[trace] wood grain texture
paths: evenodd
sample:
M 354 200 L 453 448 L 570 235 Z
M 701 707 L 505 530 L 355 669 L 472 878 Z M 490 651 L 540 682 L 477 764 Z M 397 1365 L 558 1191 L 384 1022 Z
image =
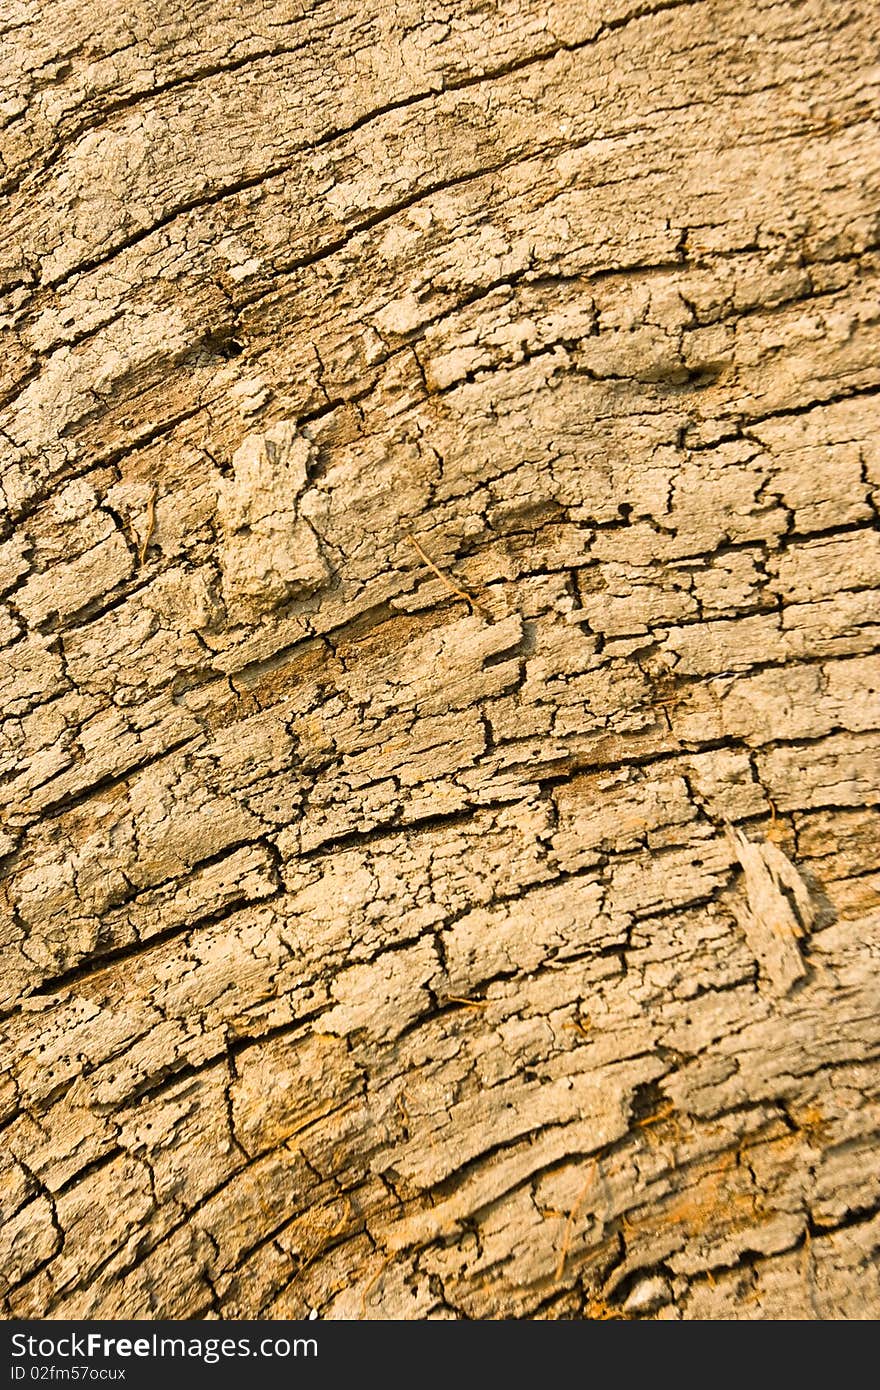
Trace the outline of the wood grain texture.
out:
M 1 527 L 0 536 L 0 1030 L 0 1306 L 5 1317 L 334 1318 L 862 1318 L 880 1315 L 880 1007 L 880 447 L 880 145 L 876 16 L 869 3 L 714 0 L 357 0 L 113 0 L 5 0 L 0 10 Z

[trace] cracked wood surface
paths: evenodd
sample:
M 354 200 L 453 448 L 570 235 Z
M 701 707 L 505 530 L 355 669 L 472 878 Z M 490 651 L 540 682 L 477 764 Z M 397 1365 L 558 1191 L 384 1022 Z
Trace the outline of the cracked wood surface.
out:
M 878 49 L 873 6 L 721 0 L 417 0 L 197 0 L 185 10 L 164 0 L 6 0 L 0 11 L 3 529 L 0 533 L 2 1310 L 6 1317 L 392 1317 L 862 1318 L 878 1314 L 880 803 L 880 377 Z

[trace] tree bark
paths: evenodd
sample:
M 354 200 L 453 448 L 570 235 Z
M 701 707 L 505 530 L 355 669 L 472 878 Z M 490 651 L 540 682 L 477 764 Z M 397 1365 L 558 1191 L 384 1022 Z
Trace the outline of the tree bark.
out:
M 184 10 L 169 0 L 6 0 L 2 22 L 3 512 L 0 546 L 2 735 L 2 1306 L 5 1317 L 334 1318 L 856 1318 L 877 1316 L 880 873 L 880 534 L 877 39 L 873 5 L 722 0 L 450 0 L 202 0 Z

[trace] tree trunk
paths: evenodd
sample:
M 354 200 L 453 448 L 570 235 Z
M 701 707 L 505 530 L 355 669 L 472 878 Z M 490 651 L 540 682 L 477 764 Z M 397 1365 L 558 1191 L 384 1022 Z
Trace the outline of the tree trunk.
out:
M 0 550 L 3 819 L 2 1300 L 6 1317 L 337 1318 L 850 1318 L 877 1316 L 880 769 L 878 157 L 876 12 L 871 4 L 721 0 L 454 0 L 434 11 L 421 0 L 205 0 L 187 9 L 167 0 L 7 0 L 3 25 L 3 506 Z

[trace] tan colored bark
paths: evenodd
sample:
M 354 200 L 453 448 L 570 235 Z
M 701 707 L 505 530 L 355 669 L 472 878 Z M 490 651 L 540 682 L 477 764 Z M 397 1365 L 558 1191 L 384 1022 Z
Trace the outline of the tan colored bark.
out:
M 854 1318 L 877 1316 L 880 873 L 880 535 L 877 44 L 874 6 L 717 0 L 457 0 L 434 11 L 419 0 L 202 0 L 184 9 L 165 0 L 7 0 L 0 17 L 3 330 L 0 687 L 2 694 L 2 1308 L 7 1317 L 469 1317 Z

